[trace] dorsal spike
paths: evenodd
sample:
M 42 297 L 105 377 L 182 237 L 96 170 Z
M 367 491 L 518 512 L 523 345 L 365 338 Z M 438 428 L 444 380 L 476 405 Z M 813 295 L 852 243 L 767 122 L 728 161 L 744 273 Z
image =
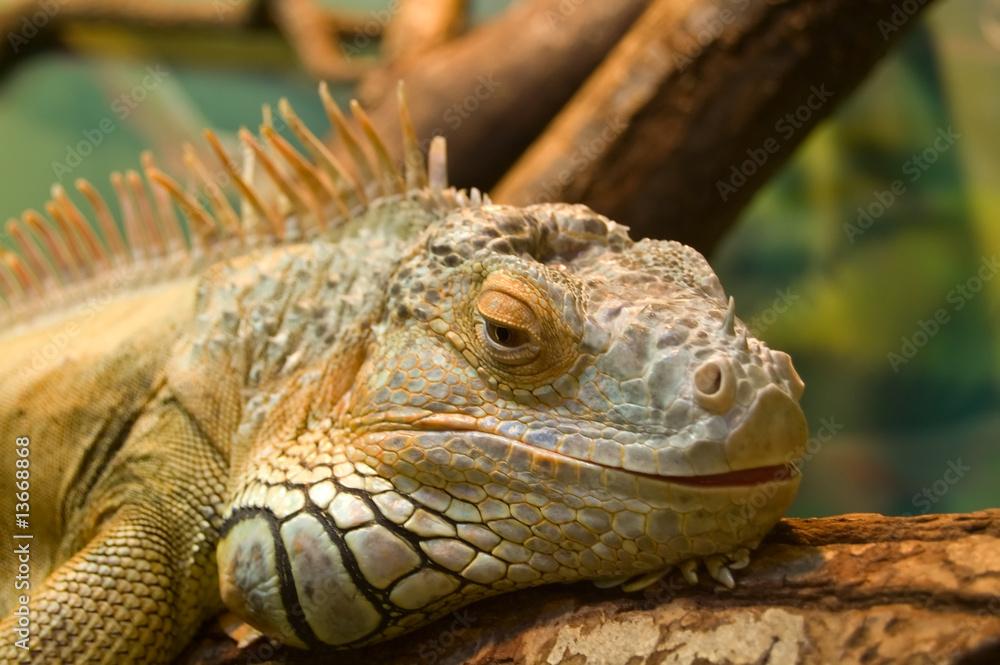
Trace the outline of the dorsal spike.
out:
M 403 146 L 403 157 L 405 169 L 406 186 L 407 190 L 420 189 L 427 186 L 427 174 L 422 152 L 419 145 L 408 106 L 403 81 L 400 80 L 397 87 L 397 98 L 399 110 L 399 115 Z
M 204 164 L 198 157 L 191 144 L 185 143 L 182 148 L 184 161 L 189 170 L 199 181 L 217 220 L 221 223 L 227 234 L 238 237 L 241 243 L 246 241 L 245 231 L 238 215 L 222 192 L 220 187 L 213 179 Z M 163 191 L 167 196 L 171 196 L 170 191 L 167 187 L 163 187 Z
M 428 171 L 429 185 L 430 189 L 438 191 L 448 188 L 447 169 L 446 139 L 442 136 L 435 136 L 431 142 L 428 159 Z
M 32 293 L 39 295 L 43 294 L 43 287 L 42 282 L 38 275 L 31 269 L 30 265 L 16 253 L 4 248 L 5 259 L 12 273 L 16 275 L 22 287 L 25 294 Z
M 171 197 L 165 189 L 153 186 L 149 176 L 150 171 L 159 168 L 151 151 L 147 149 L 141 153 L 142 169 L 146 179 L 150 184 L 150 189 L 159 220 L 168 240 L 168 247 L 171 252 L 183 250 L 187 248 L 182 227 L 171 203 Z
M 168 252 L 169 239 L 155 217 L 141 177 L 136 171 L 130 169 L 125 174 L 125 179 L 131 193 L 132 200 L 136 205 L 136 211 L 138 222 L 143 228 L 146 236 L 151 242 L 151 248 L 155 256 L 166 256 Z
M 61 184 L 54 184 L 51 189 L 52 202 L 54 206 L 58 208 L 68 223 L 74 230 L 89 254 L 91 265 L 97 264 L 109 269 L 111 263 L 111 257 L 105 246 L 101 242 L 94 231 L 93 227 L 70 199 Z
M 386 196 L 405 192 L 405 180 L 398 170 L 383 141 L 375 129 L 370 119 L 356 100 L 351 100 L 350 107 L 353 115 L 361 126 L 376 156 L 379 172 L 381 176 L 382 189 Z
M 68 283 L 81 277 L 71 259 L 69 255 L 69 251 L 57 229 L 45 218 L 35 210 L 30 209 L 22 213 L 22 219 L 26 227 L 32 229 L 41 240 L 41 243 L 52 258 L 62 276 L 63 283 Z
M 322 191 L 322 187 L 318 187 L 320 193 L 314 190 L 307 178 L 297 170 L 293 155 L 298 153 L 287 142 L 283 143 L 289 151 L 288 155 L 278 147 L 283 140 L 271 126 L 265 124 L 260 127 L 261 134 L 267 142 L 265 156 L 273 165 L 276 172 L 286 184 L 282 189 L 288 199 L 292 201 L 300 218 L 299 224 L 301 233 L 306 237 L 310 237 L 325 227 L 325 218 L 322 212 L 322 199 L 326 196 Z M 285 164 L 290 167 L 295 177 L 288 173 L 276 159 L 270 156 L 276 153 L 283 159 Z M 294 196 L 289 196 L 288 191 L 292 192 Z
M 27 285 L 30 285 L 30 281 L 21 269 L 22 263 L 17 255 L 4 247 L 0 246 L 0 265 L 2 269 L 0 273 L 3 277 L 6 288 L 2 289 L 8 305 L 19 300 L 27 300 Z
M 69 251 L 69 256 L 78 270 L 85 276 L 91 276 L 94 272 L 94 265 L 86 251 L 85 244 L 76 231 L 57 205 L 51 200 L 45 203 L 45 210 L 54 228 L 59 229 L 65 241 L 66 246 Z
M 253 153 L 257 162 L 262 166 L 273 183 L 278 189 L 291 203 L 296 213 L 299 227 L 298 231 L 300 235 L 308 235 L 307 226 L 310 215 L 309 208 L 302 193 L 296 185 L 288 180 L 267 153 L 265 149 L 251 132 L 244 127 L 239 130 L 239 136 L 241 140 Z M 288 229 L 286 224 L 284 239 L 291 238 L 288 234 Z
M 344 196 L 355 196 L 361 206 L 367 206 L 368 202 L 363 189 L 359 182 L 350 175 L 314 133 L 310 131 L 296 114 L 285 98 L 279 101 L 279 112 L 288 124 L 296 136 L 311 154 L 315 162 L 326 172 L 337 194 L 338 207 L 342 209 L 344 215 L 349 216 L 347 205 L 348 201 L 344 200 Z
M 149 175 L 150 179 L 163 187 L 175 201 L 189 221 L 192 230 L 198 237 L 199 242 L 207 251 L 211 249 L 212 240 L 217 236 L 218 232 L 215 221 L 204 209 L 198 201 L 185 192 L 175 180 L 158 169 L 151 169 Z
M 141 263 L 150 257 L 150 242 L 146 239 L 145 231 L 140 223 L 129 191 L 125 184 L 123 175 L 119 172 L 113 172 L 110 177 L 110 181 L 118 202 L 126 238 L 126 244 L 131 254 L 132 263 Z
M 254 210 L 269 222 L 271 233 L 276 237 L 282 240 L 285 236 L 284 221 L 277 213 L 263 202 L 252 187 L 250 187 L 236 168 L 215 134 L 210 130 L 205 130 L 204 134 L 210 145 L 239 191 L 242 197 Z
M 24 223 L 14 218 L 9 218 L 6 224 L 6 231 L 34 271 L 41 279 L 43 286 L 47 286 L 54 281 L 62 284 L 62 277 L 51 261 L 41 250 L 36 237 Z
M 320 85 L 320 95 L 329 119 L 351 157 L 361 182 L 362 187 L 368 200 L 377 198 L 381 189 L 381 181 L 374 176 L 374 172 L 368 159 L 348 125 L 345 117 L 330 93 L 327 84 L 323 81 Z
M 94 210 L 106 241 L 109 243 L 115 262 L 119 263 L 128 260 L 128 252 L 125 241 L 111 212 L 103 198 L 92 184 L 85 179 L 81 178 L 75 181 L 75 186 L 86 199 Z
M 735 337 L 735 305 L 734 298 L 730 296 L 726 313 L 721 326 L 721 330 L 727 335 Z
M 324 174 L 311 164 L 289 143 L 279 134 L 270 127 L 264 126 L 262 130 L 262 134 L 269 144 L 285 161 L 292 169 L 305 187 L 303 194 L 314 216 L 317 228 L 324 230 L 327 226 L 327 221 L 322 212 L 324 203 L 338 199 L 336 195 Z

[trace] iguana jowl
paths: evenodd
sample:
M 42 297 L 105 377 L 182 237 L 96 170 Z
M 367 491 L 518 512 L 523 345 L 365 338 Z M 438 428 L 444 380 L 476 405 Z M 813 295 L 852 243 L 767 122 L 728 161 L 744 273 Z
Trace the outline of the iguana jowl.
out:
M 402 102 L 406 169 L 398 171 L 362 112 L 354 107 L 374 159 L 371 163 L 323 86 L 320 93 L 354 164 L 343 168 L 283 102 L 278 109 L 311 156 L 306 159 L 267 126 L 261 130 L 268 147 L 241 133 L 253 156 L 241 174 L 208 134 L 245 202 L 238 214 L 220 194 L 209 171 L 190 150 L 187 161 L 212 210 L 143 158 L 151 195 L 137 174 L 115 177 L 125 234 L 121 237 L 107 207 L 85 182 L 78 185 L 95 208 L 103 240 L 59 187 L 47 209 L 52 222 L 31 211 L 9 228 L 21 251 L 4 255 L 4 295 L 12 320 L 0 335 L 0 473 L 13 473 L 16 437 L 31 439 L 31 525 L 30 652 L 17 647 L 14 614 L 0 623 L 0 662 L 168 662 L 223 603 L 273 638 L 302 648 L 351 647 L 393 637 L 479 598 L 522 587 L 583 579 L 641 589 L 675 566 L 691 581 L 699 563 L 725 585 L 790 503 L 800 480 L 790 463 L 800 456 L 808 429 L 797 403 L 803 387 L 788 358 L 750 336 L 702 255 L 675 242 L 629 240 L 626 229 L 580 205 L 501 206 L 445 186 L 444 140 L 435 139 L 425 168 Z M 5 478 L 0 502 L 3 548 L 11 547 L 15 493 Z M 19 594 L 10 583 L 18 562 L 4 554 L 0 614 L 12 612 Z M 184 234 L 165 195 L 172 195 L 189 220 Z

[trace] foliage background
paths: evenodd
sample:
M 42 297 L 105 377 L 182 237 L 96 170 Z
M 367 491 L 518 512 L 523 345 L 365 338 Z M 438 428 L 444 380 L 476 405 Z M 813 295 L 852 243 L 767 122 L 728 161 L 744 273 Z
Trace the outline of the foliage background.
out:
M 790 352 L 807 385 L 803 403 L 814 432 L 813 453 L 803 464 L 805 482 L 791 514 L 813 516 L 859 511 L 892 514 L 965 511 L 1000 505 L 1000 312 L 1000 279 L 987 279 L 970 298 L 954 293 L 1000 250 L 1000 0 L 939 0 L 853 95 L 801 145 L 792 159 L 756 197 L 710 260 L 737 304 L 737 313 L 770 345 Z M 299 69 L 290 47 L 273 31 L 234 34 L 126 29 L 110 25 L 67 30 L 64 49 L 15 48 L 9 32 L 1 44 L 7 65 L 0 81 L 0 220 L 45 203 L 50 185 L 61 174 L 65 184 L 86 176 L 110 198 L 109 172 L 139 167 L 138 152 L 150 146 L 169 170 L 178 171 L 183 141 L 201 146 L 200 129 L 210 125 L 231 142 L 239 126 L 257 127 L 261 104 L 287 97 L 310 127 L 327 127 L 312 80 Z M 942 308 L 949 318 L 906 363 L 889 361 Z M 858 207 L 877 212 L 879 199 L 897 178 L 906 188 L 860 235 L 844 227 L 858 222 Z M 504 6 L 507 0 L 472 1 L 471 23 L 484 20 Z M 386 0 L 329 0 L 329 4 L 375 12 Z M 69 173 L 60 173 L 81 140 L 94 146 Z M 911 158 L 928 150 L 936 159 L 914 179 Z M 150 72 L 161 71 L 157 85 L 124 101 Z M 959 137 L 943 152 L 933 148 L 935 137 L 949 129 Z M 856 26 L 878 41 L 885 26 Z M 342 102 L 351 96 L 350 85 L 337 85 L 334 92 Z M 220 0 L 176 0 L 211 4 Z M 99 130 L 110 118 L 112 131 Z

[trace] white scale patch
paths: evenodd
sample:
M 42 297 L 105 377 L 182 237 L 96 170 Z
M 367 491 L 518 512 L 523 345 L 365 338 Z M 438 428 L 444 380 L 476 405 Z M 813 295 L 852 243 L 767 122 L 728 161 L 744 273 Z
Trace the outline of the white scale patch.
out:
M 388 491 L 374 496 L 373 499 L 382 514 L 388 519 L 396 524 L 400 524 L 406 521 L 414 511 L 414 505 L 409 501 L 399 494 L 393 491 Z
M 279 519 L 283 519 L 297 512 L 302 509 L 305 503 L 305 494 L 299 489 L 287 490 L 280 486 L 275 486 L 268 492 L 267 505 L 275 516 Z
M 455 536 L 456 532 L 454 527 L 444 520 L 422 509 L 417 509 L 409 519 L 405 522 L 404 527 L 410 532 L 422 537 L 429 538 L 444 536 Z
M 281 535 L 289 558 L 299 602 L 316 636 L 325 643 L 334 645 L 347 643 L 364 637 L 377 628 L 380 622 L 380 613 L 360 592 L 343 564 L 339 549 L 331 540 L 319 521 L 310 515 L 302 513 L 281 526 Z
M 453 539 L 434 539 L 421 541 L 420 546 L 430 559 L 439 565 L 457 572 L 462 570 L 472 561 L 477 551 L 461 542 Z
M 311 486 L 308 491 L 310 500 L 320 509 L 325 510 L 336 495 L 336 486 L 330 481 L 324 481 Z
M 374 515 L 368 506 L 361 500 L 349 493 L 340 493 L 333 500 L 329 507 L 329 512 L 340 529 L 348 529 L 369 522 L 374 519 Z
M 390 594 L 390 600 L 399 607 L 410 610 L 417 609 L 442 598 L 456 590 L 459 586 L 459 580 L 435 570 L 422 570 L 405 578 L 398 583 Z
M 242 521 L 233 527 L 219 545 L 218 553 L 220 562 L 225 562 L 226 566 L 220 570 L 220 588 L 223 600 L 230 607 L 242 608 L 242 617 L 266 634 L 276 634 L 284 636 L 289 643 L 304 648 L 305 644 L 298 640 L 286 617 L 277 574 L 274 539 L 270 527 L 262 517 Z
M 361 572 L 369 583 L 376 588 L 385 589 L 394 581 L 420 565 L 421 558 L 406 541 L 397 536 L 384 527 L 378 525 L 374 525 L 349 532 L 345 537 L 345 541 L 354 554 Z
M 488 554 L 479 552 L 473 562 L 462 571 L 462 575 L 468 579 L 483 584 L 490 584 L 498 581 L 504 577 L 506 573 L 507 567 L 505 563 Z

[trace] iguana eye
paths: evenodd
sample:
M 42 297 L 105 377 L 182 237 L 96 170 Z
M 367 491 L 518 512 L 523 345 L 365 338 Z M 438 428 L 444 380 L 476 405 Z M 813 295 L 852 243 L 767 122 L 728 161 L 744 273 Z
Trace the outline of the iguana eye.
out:
M 538 322 L 537 317 L 531 308 L 519 299 L 501 291 L 487 290 L 482 293 L 477 302 L 477 309 L 482 319 L 481 333 L 485 348 L 493 358 L 507 365 L 521 365 L 533 361 L 540 353 Z
M 486 320 L 484 324 L 487 338 L 495 344 L 508 349 L 515 349 L 529 342 L 530 338 L 525 332 L 514 328 L 498 324 L 492 321 Z

